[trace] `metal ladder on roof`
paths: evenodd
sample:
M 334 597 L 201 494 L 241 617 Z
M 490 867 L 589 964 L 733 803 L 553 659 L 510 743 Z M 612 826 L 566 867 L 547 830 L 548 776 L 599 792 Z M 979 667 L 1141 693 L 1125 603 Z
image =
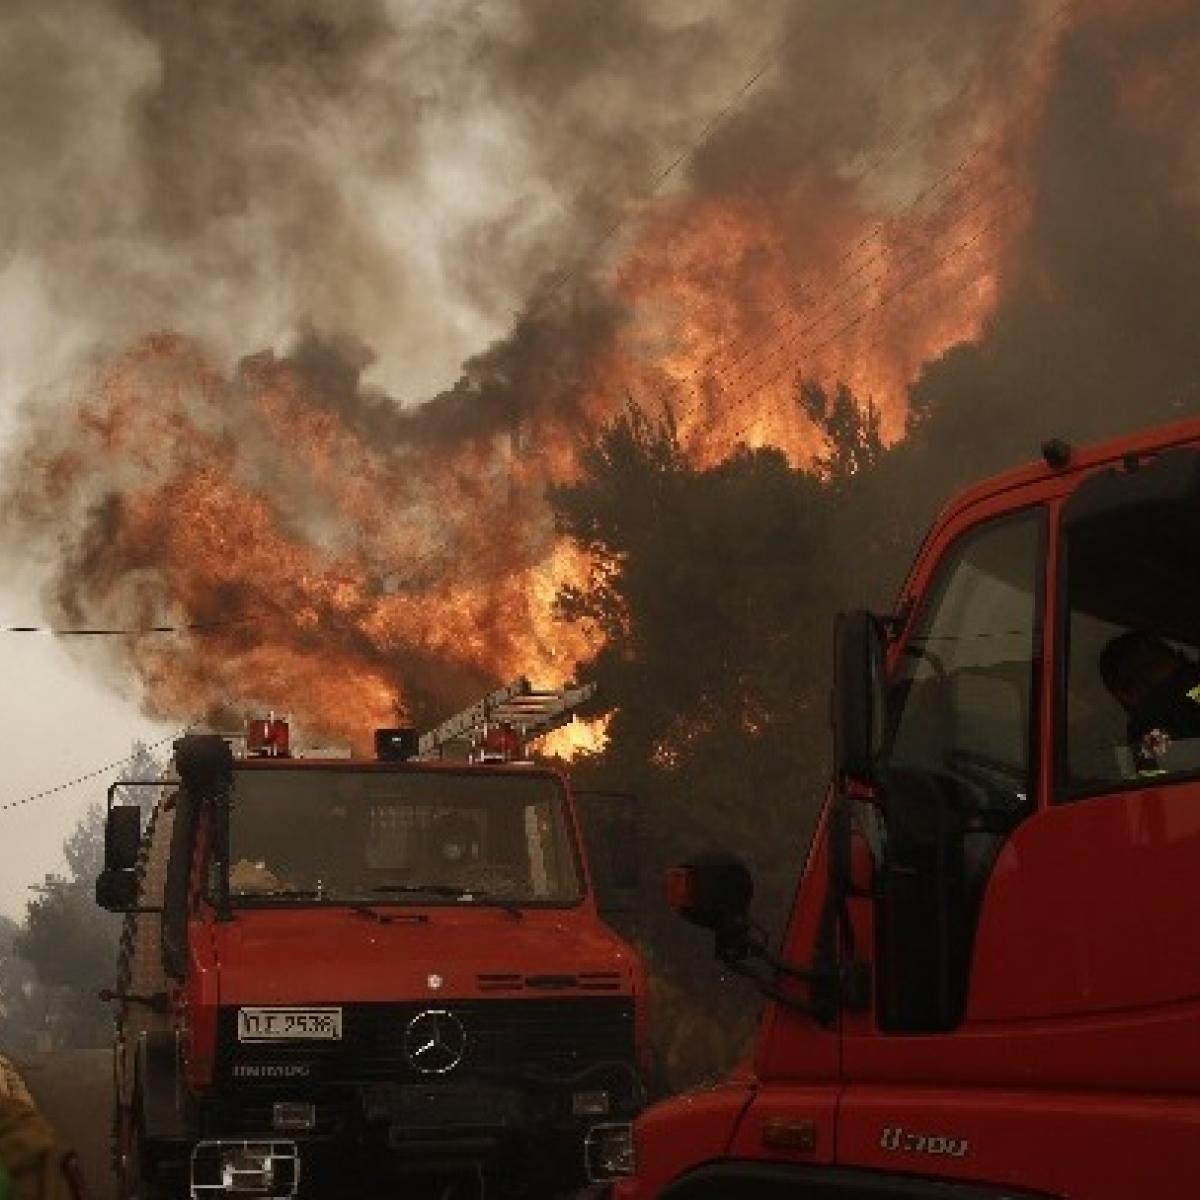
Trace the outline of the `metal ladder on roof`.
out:
M 575 710 L 596 694 L 596 684 L 566 686 L 556 690 L 535 689 L 525 677 L 519 677 L 422 735 L 418 742 L 417 758 L 439 757 L 447 745 L 468 740 L 475 746 L 481 746 L 490 727 L 502 727 L 515 731 L 523 743 L 537 739 L 571 722 Z

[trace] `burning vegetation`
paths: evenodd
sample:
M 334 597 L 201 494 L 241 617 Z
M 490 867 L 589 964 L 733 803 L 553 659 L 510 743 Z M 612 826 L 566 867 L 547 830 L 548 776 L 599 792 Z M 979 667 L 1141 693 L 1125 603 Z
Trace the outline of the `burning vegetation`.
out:
M 114 2 L 102 8 L 142 81 L 123 133 L 139 158 L 146 236 L 170 261 L 107 268 L 156 292 L 202 281 L 203 320 L 194 305 L 166 304 L 173 330 L 137 333 L 89 314 L 102 347 L 57 404 L 44 389 L 27 411 L 5 472 L 4 529 L 8 546 L 36 547 L 48 572 L 47 607 L 57 624 L 132 627 L 169 622 L 198 626 L 186 638 L 115 637 L 95 659 L 113 678 L 134 678 L 147 713 L 164 720 L 231 720 L 242 703 L 287 710 L 312 734 L 363 741 L 370 728 L 447 710 L 513 673 L 554 681 L 570 676 L 613 636 L 595 620 L 559 620 L 558 595 L 585 593 L 621 567 L 557 523 L 546 493 L 584 478 L 584 445 L 630 404 L 665 414 L 688 467 L 716 469 L 747 448 L 777 448 L 793 468 L 810 469 L 828 431 L 798 391 L 802 378 L 829 396 L 840 383 L 888 444 L 904 437 L 968 345 L 986 370 L 965 373 L 955 401 L 968 427 L 986 389 L 1033 359 L 1031 312 L 1072 312 L 1097 335 L 1104 327 L 1081 261 L 1116 237 L 1158 242 L 1153 223 L 1195 212 L 1194 136 L 1171 124 L 1195 92 L 1196 14 L 1191 4 L 1038 4 L 923 2 L 779 4 L 763 20 L 775 60 L 761 83 L 717 126 L 668 189 L 634 204 L 617 239 L 554 287 L 494 224 L 476 223 L 475 238 L 532 298 L 512 331 L 465 365 L 457 383 L 424 403 L 401 403 L 372 383 L 372 354 L 350 335 L 302 331 L 284 349 L 245 354 L 236 325 L 214 337 L 224 293 L 236 323 L 269 293 L 253 253 L 296 256 L 276 330 L 309 317 L 329 331 L 353 277 L 401 322 L 417 310 L 371 258 L 389 250 L 373 227 L 329 191 L 348 167 L 318 135 L 386 103 L 380 70 L 398 50 L 395 12 L 367 3 L 353 20 L 269 6 L 249 21 L 234 59 L 205 73 L 187 38 L 217 50 L 233 32 L 180 6 Z M 588 7 L 593 38 L 569 39 L 543 5 L 515 5 L 510 29 L 484 31 L 486 87 L 522 111 L 518 65 L 541 100 L 580 116 L 620 47 L 635 44 L 648 70 L 670 64 L 683 108 L 714 107 L 680 62 L 680 37 L 707 63 L 728 12 L 660 29 L 627 5 Z M 574 178 L 587 165 L 574 246 L 620 210 L 597 181 L 636 178 L 679 122 L 663 119 L 629 145 L 598 135 L 591 163 L 571 141 Z M 245 118 L 207 164 L 181 160 L 178 137 L 215 136 L 222 79 L 245 104 Z M 382 179 L 416 150 L 367 136 L 358 149 Z M 1146 189 L 1138 203 L 1122 207 L 1111 195 L 1136 143 Z M 343 308 L 351 332 L 383 342 L 382 365 L 397 360 L 375 310 L 354 329 L 357 298 Z M 283 189 L 257 156 L 266 133 L 277 133 Z M 576 73 L 529 67 L 553 40 Z M 55 269 L 50 232 L 30 225 L 29 244 Z M 477 282 L 483 263 L 456 259 L 457 276 Z M 281 115 L 267 101 L 291 88 L 296 104 Z M 173 172 L 205 186 L 186 203 Z M 156 53 L 157 73 L 139 62 L 133 46 Z M 310 141 L 300 135 L 305 111 L 317 121 Z M 36 48 L 50 26 L 23 31 Z M 1134 276 L 1172 265 L 1144 260 Z M 329 256 L 340 241 L 351 267 Z

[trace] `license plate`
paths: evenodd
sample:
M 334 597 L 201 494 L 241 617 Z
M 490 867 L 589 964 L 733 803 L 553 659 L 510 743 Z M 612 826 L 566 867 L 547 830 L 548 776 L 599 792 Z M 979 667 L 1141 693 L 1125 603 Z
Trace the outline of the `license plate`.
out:
M 243 1042 L 259 1042 L 281 1040 L 342 1040 L 342 1011 L 340 1007 L 318 1008 L 250 1007 L 238 1009 L 238 1041 Z

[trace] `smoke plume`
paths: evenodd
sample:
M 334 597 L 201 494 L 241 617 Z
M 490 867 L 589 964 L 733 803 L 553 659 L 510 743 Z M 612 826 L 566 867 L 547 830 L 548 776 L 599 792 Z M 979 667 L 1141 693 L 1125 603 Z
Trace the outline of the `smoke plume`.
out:
M 960 472 L 1011 450 L 1037 420 L 1054 414 L 1068 435 L 1133 424 L 1132 388 L 1178 405 L 1195 380 L 1198 20 L 1195 3 L 1031 0 L 784 0 L 758 5 L 533 0 L 494 4 L 169 2 L 59 0 L 0 15 L 0 106 L 10 184 L 0 196 L 5 265 L 0 284 L 7 386 L 27 393 L 8 458 L 0 519 L 6 549 L 45 566 L 47 612 L 61 624 L 200 623 L 190 639 L 115 638 L 95 660 L 115 678 L 133 678 L 149 713 L 172 718 L 260 703 L 295 712 L 312 730 L 358 738 L 372 725 L 441 708 L 517 671 L 561 679 L 594 647 L 595 633 L 553 621 L 553 594 L 594 567 L 554 531 L 543 491 L 574 472 L 579 441 L 628 401 L 671 408 L 685 449 L 700 464 L 767 443 L 805 466 L 817 441 L 795 397 L 797 377 L 847 382 L 897 439 L 921 409 L 946 399 L 961 421 Z M 678 157 L 708 122 L 696 153 Z

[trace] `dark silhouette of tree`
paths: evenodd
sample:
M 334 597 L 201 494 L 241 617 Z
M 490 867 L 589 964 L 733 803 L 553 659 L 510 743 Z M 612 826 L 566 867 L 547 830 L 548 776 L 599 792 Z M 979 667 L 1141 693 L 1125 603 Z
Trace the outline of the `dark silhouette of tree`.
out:
M 823 434 L 826 448 L 825 453 L 813 457 L 813 469 L 828 483 L 835 486 L 843 485 L 879 464 L 886 452 L 881 431 L 881 414 L 871 401 L 861 406 L 844 384 L 838 384 L 831 397 L 817 382 L 801 380 L 798 388 L 800 405 L 816 429 Z
M 552 493 L 560 528 L 590 550 L 596 567 L 586 586 L 565 589 L 558 604 L 562 618 L 596 625 L 608 640 L 583 674 L 598 683 L 605 707 L 613 707 L 606 753 L 575 769 L 581 784 L 633 790 L 641 803 L 643 893 L 638 933 L 657 969 L 660 991 L 668 994 L 699 973 L 714 981 L 703 1014 L 660 1004 L 668 1056 L 676 1082 L 708 1068 L 731 1028 L 748 1030 L 754 1011 L 743 985 L 721 986 L 706 935 L 684 928 L 661 902 L 663 867 L 715 843 L 740 852 L 756 866 L 761 894 L 757 913 L 776 928 L 804 855 L 824 784 L 829 633 L 811 615 L 826 610 L 835 583 L 826 537 L 831 491 L 818 472 L 795 471 L 775 450 L 744 451 L 708 470 L 687 463 L 669 416 L 657 422 L 633 406 L 584 451 L 582 478 Z M 831 454 L 843 455 L 839 425 L 832 433 Z

